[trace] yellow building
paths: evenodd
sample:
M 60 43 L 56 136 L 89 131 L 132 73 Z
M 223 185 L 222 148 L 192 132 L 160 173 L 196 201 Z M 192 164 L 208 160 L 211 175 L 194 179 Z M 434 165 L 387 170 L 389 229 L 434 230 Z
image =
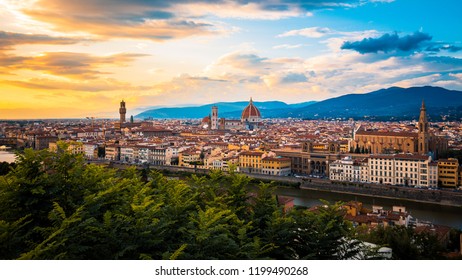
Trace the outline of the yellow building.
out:
M 349 143 L 346 139 L 346 141 L 341 141 L 340 144 L 340 152 L 344 153 L 348 153 L 350 150 Z
M 355 201 L 351 201 L 345 204 L 341 207 L 346 211 L 346 215 L 350 215 L 353 217 L 359 216 L 363 207 L 363 203 L 361 202 Z
M 112 161 L 116 161 L 120 160 L 120 148 L 118 145 L 112 144 L 114 145 L 106 145 L 105 150 L 105 159 L 108 160 Z
M 49 151 L 53 152 L 57 152 L 58 151 L 58 147 L 61 148 L 66 148 L 67 146 L 67 151 L 73 154 L 84 154 L 85 152 L 84 150 L 83 143 L 74 141 L 60 141 L 56 142 L 53 142 L 49 143 L 49 148 L 48 146 Z
M 196 163 L 201 161 L 200 157 L 200 153 L 191 150 L 187 150 L 180 153 L 179 154 L 179 166 L 183 166 L 188 167 L 195 166 L 191 163 Z
M 278 157 L 266 157 L 261 160 L 262 168 L 262 174 L 268 175 L 281 176 L 287 176 L 291 174 L 291 160 L 290 158 Z
M 244 150 L 248 151 L 250 149 L 249 145 L 245 145 L 244 143 L 244 145 L 234 144 L 228 144 L 228 150 Z
M 254 151 L 246 151 L 239 154 L 239 171 L 247 173 L 261 173 L 262 165 L 262 157 L 264 154 L 264 152 Z
M 451 158 L 447 159 L 442 159 L 438 160 L 438 182 L 440 187 L 452 187 L 454 188 L 458 186 L 458 173 L 459 167 L 458 160 L 454 158 Z

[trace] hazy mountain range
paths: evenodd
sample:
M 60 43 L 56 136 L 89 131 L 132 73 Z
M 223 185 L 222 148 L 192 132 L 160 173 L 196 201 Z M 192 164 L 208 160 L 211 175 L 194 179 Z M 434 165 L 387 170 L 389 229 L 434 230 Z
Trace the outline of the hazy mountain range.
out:
M 438 87 L 425 86 L 407 88 L 393 87 L 364 94 L 348 94 L 318 102 L 312 101 L 294 104 L 289 104 L 279 101 L 253 102 L 260 110 L 263 118 L 285 118 L 289 117 L 309 119 L 322 119 L 345 118 L 381 120 L 396 119 L 413 119 L 418 118 L 422 101 L 425 101 L 429 118 L 433 120 L 458 120 L 462 118 L 462 92 Z M 218 106 L 219 117 L 232 118 L 239 118 L 248 101 L 223 102 L 204 105 L 178 108 L 161 108 L 145 111 L 135 116 L 139 118 L 202 118 L 211 114 L 211 106 Z

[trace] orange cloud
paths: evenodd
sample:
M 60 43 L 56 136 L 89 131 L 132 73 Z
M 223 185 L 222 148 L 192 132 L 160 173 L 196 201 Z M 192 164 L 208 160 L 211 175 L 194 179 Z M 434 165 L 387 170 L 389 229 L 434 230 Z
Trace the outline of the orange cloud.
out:
M 124 53 L 107 56 L 95 56 L 83 53 L 63 52 L 47 52 L 38 56 L 30 57 L 26 57 L 10 56 L 0 53 L 0 60 L 2 67 L 11 70 L 28 70 L 39 71 L 57 76 L 62 76 L 77 79 L 94 79 L 104 74 L 110 74 L 110 72 L 104 72 L 98 69 L 114 66 L 117 67 L 125 66 L 136 58 L 146 56 L 143 54 L 136 54 Z
M 155 41 L 163 41 L 168 39 L 183 38 L 198 35 L 208 35 L 221 33 L 219 24 L 215 24 L 196 18 L 191 19 L 176 17 L 170 12 L 164 9 L 170 5 L 167 0 L 164 5 L 160 2 L 152 3 L 141 1 L 73 1 L 49 0 L 39 0 L 32 5 L 22 10 L 26 14 L 36 20 L 51 24 L 55 30 L 62 32 L 83 32 L 99 36 L 105 38 L 126 38 L 147 39 Z
M 84 41 L 84 39 L 69 38 L 63 37 L 55 37 L 47 35 L 41 34 L 25 34 L 10 32 L 0 31 L 0 50 L 7 50 L 12 49 L 12 47 L 16 45 L 27 44 L 49 44 L 60 45 L 75 44 L 81 41 Z
M 149 90 L 151 87 L 143 86 L 134 86 L 129 83 L 121 82 L 114 79 L 102 79 L 92 80 L 64 81 L 60 81 L 49 79 L 41 79 L 33 78 L 35 79 L 21 80 L 6 80 L 0 81 L 0 84 L 11 85 L 17 87 L 28 89 L 51 90 L 63 90 L 76 91 L 91 92 L 112 91 L 119 90 L 138 91 Z

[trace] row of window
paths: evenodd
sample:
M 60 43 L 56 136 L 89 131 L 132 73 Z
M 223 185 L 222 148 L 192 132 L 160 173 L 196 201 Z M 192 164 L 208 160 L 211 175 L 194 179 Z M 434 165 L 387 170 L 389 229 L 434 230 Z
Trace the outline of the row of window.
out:
M 417 167 L 418 165 L 418 163 L 416 162 L 412 162 L 408 164 L 408 162 L 404 162 L 397 160 L 396 161 L 390 160 L 373 160 L 373 158 L 370 162 L 372 163 L 370 164 L 390 165 L 392 165 L 392 162 L 395 162 L 396 165 L 404 166 L 413 166 Z M 424 168 L 428 165 L 423 163 L 422 163 L 419 165 L 423 168 Z

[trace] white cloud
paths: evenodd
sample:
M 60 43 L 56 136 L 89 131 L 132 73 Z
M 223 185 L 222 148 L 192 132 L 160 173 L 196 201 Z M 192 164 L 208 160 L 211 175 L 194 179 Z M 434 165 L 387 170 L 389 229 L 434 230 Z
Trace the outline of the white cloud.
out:
M 234 1 L 226 1 L 220 4 L 212 3 L 190 3 L 178 4 L 172 7 L 172 11 L 180 15 L 190 17 L 201 17 L 205 15 L 211 15 L 223 18 L 252 19 L 272 20 L 276 20 L 284 18 L 304 16 L 309 16 L 312 14 L 305 12 L 294 5 L 291 9 L 283 10 L 272 10 L 266 9 L 259 3 L 252 3 L 250 2 L 242 4 Z
M 280 37 L 298 36 L 302 36 L 312 38 L 318 38 L 323 37 L 329 35 L 336 34 L 337 32 L 326 27 L 309 27 L 311 28 L 307 28 L 295 30 L 291 30 L 284 33 L 276 36 L 277 37 L 282 38 Z
M 293 45 L 287 44 L 283 44 L 281 45 L 273 46 L 273 49 L 294 49 L 299 48 L 305 46 L 304 44 L 297 44 Z

